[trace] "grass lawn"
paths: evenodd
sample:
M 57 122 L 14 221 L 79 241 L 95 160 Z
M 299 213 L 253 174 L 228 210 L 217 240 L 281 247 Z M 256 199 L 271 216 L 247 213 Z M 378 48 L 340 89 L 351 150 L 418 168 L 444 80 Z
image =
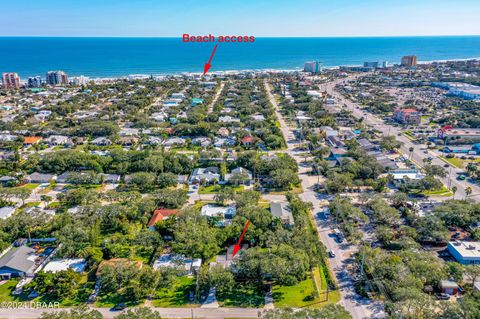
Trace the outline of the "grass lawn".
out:
M 458 168 L 464 168 L 465 164 L 465 161 L 457 157 L 451 158 L 444 157 L 440 157 L 443 161 L 447 162 L 452 165 Z
M 221 294 L 217 293 L 217 299 L 220 304 L 225 307 L 263 307 L 265 299 L 264 294 L 261 287 L 256 286 L 251 284 L 245 284 L 237 283 L 234 289 L 230 293 L 226 294 Z
M 60 302 L 60 307 L 66 307 L 77 306 L 84 303 L 88 296 L 93 290 L 94 283 L 87 283 L 87 277 L 88 276 L 84 275 L 80 283 L 82 286 L 79 290 L 78 294 L 75 298 L 71 299 L 66 298 L 62 300 L 52 300 L 44 296 L 39 297 L 34 299 L 28 299 L 28 294 L 25 292 L 19 295 L 14 295 L 12 294 L 18 282 L 19 281 L 15 279 L 9 280 L 2 285 L 0 285 L 0 302 L 5 302 L 14 301 L 18 302 L 22 301 L 41 302 L 47 302 L 45 303 L 54 302 Z
M 20 207 L 22 208 L 27 208 L 32 207 L 39 206 L 41 202 L 39 201 L 34 201 L 36 202 L 31 202 L 25 203 L 25 204 Z
M 200 187 L 198 193 L 201 194 L 215 194 L 220 192 L 223 188 L 227 187 L 227 186 L 216 184 L 215 185 L 201 186 Z M 235 192 L 240 192 L 244 190 L 244 186 L 242 185 L 238 186 L 233 188 Z
M 171 287 L 162 289 L 157 292 L 152 302 L 153 306 L 158 307 L 196 307 L 199 305 L 192 304 L 189 299 L 190 293 L 195 291 L 196 285 L 196 281 L 194 277 L 189 277 L 183 276 L 177 278 L 176 282 Z
M 24 301 L 26 300 L 26 296 L 22 294 L 18 296 L 12 295 L 12 293 L 18 283 L 18 280 L 13 279 L 6 281 L 4 284 L 0 285 L 0 302 L 17 301 Z
M 76 185 L 72 184 L 67 184 L 69 185 L 65 185 L 64 189 L 77 189 L 82 188 L 91 190 L 100 191 L 103 189 L 103 185 L 99 184 L 80 184 Z
M 476 158 L 475 160 L 463 159 L 462 159 L 458 157 L 450 158 L 445 157 L 441 157 L 439 158 L 446 162 L 458 168 L 464 168 L 466 167 L 468 163 L 480 163 L 480 158 Z
M 292 190 L 271 189 L 273 188 L 271 188 L 266 191 L 268 194 L 275 195 L 285 195 L 289 192 L 291 192 L 295 194 L 299 194 L 303 193 L 303 189 L 301 186 L 295 187 L 295 186 L 290 189 Z
M 40 185 L 41 184 L 35 183 L 30 183 L 26 184 L 18 187 L 20 188 L 24 188 L 29 190 L 32 191 Z
M 273 286 L 273 297 L 275 301 L 275 306 L 280 308 L 285 307 L 292 307 L 297 308 L 301 307 L 312 308 L 321 308 L 328 304 L 335 303 L 340 300 L 340 295 L 338 291 L 329 291 L 327 298 L 326 289 L 326 281 L 322 272 L 317 268 L 313 270 L 313 274 L 309 274 L 307 279 L 293 286 Z M 317 286 L 321 284 L 320 293 L 317 293 Z
M 442 187 L 442 188 L 438 190 L 423 191 L 419 193 L 426 196 L 437 196 L 448 197 L 453 196 L 453 194 L 447 187 L 443 186 Z
M 402 133 L 404 134 L 403 135 L 408 138 L 408 139 L 412 141 L 416 141 L 417 139 L 415 137 L 411 135 L 411 131 L 406 131 Z

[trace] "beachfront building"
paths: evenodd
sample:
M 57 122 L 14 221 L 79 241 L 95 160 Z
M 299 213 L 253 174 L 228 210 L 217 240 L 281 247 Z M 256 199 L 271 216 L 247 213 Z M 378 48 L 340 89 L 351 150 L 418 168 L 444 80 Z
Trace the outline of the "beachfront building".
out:
M 322 72 L 323 68 L 322 63 L 318 61 L 308 61 L 310 62 L 305 62 L 304 67 L 304 71 L 307 72 L 314 73 L 318 73 Z
M 46 75 L 46 83 L 49 85 L 55 86 L 60 85 L 64 85 L 68 84 L 68 79 L 67 74 L 63 71 L 48 71 Z
M 27 86 L 30 88 L 38 88 L 42 86 L 42 80 L 40 76 L 35 76 L 33 77 L 29 77 L 27 82 Z
M 376 69 L 381 68 L 387 68 L 388 66 L 388 62 L 386 61 L 381 62 L 377 61 L 373 61 L 375 62 L 364 62 L 363 65 L 366 68 L 372 68 Z
M 19 89 L 20 85 L 20 78 L 17 73 L 9 72 L 7 72 L 2 74 L 2 78 L 3 88 L 6 89 Z
M 401 60 L 401 66 L 408 67 L 415 67 L 417 64 L 417 57 L 414 55 L 410 55 L 412 56 L 403 56 Z

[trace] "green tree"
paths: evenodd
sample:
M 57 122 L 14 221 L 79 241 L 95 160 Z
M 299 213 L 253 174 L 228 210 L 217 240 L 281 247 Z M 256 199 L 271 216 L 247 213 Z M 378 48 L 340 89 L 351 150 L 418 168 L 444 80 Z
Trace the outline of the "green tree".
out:
M 85 304 L 79 308 L 72 309 L 68 311 L 48 312 L 42 313 L 40 319 L 103 319 L 102 314 L 98 311 L 89 309 Z
M 139 307 L 137 308 L 129 309 L 123 313 L 115 317 L 115 319 L 161 319 L 160 313 L 149 308 L 145 307 Z

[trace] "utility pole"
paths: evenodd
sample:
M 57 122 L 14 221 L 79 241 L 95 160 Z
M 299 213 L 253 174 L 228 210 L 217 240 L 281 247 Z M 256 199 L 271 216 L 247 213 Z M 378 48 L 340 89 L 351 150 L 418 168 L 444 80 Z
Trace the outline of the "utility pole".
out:
M 452 168 L 450 165 L 449 172 L 448 185 L 448 189 L 451 189 L 451 174 Z

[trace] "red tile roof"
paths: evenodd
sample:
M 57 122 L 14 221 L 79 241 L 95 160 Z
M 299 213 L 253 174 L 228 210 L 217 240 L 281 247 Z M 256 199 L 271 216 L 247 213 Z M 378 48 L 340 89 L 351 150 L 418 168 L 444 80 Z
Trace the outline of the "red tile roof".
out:
M 243 138 L 242 138 L 241 142 L 244 143 L 251 143 L 255 140 L 254 139 L 252 136 L 248 135 L 246 136 Z
M 153 226 L 160 221 L 161 221 L 167 217 L 177 213 L 177 210 L 175 209 L 159 209 L 155 210 L 148 224 L 148 227 L 152 227 Z
M 42 141 L 42 137 L 32 136 L 27 136 L 25 137 L 24 138 L 24 144 L 34 144 L 40 141 L 41 139 Z

